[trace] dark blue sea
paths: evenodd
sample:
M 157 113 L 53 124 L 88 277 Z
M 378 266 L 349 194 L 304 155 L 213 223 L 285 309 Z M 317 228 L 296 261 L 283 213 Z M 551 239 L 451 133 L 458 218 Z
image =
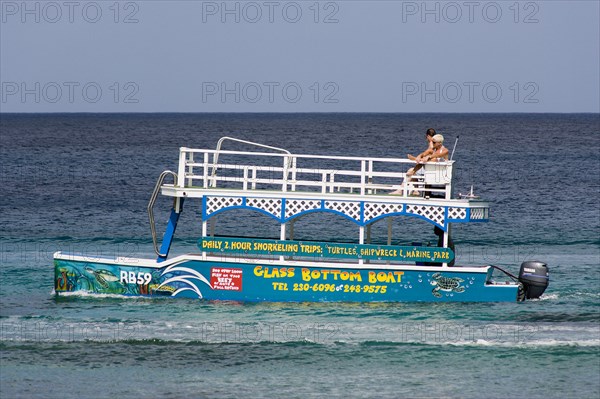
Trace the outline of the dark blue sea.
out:
M 0 251 L 0 398 L 143 398 L 332 397 L 599 398 L 600 392 L 600 118 L 599 114 L 0 114 L 1 153 Z M 551 283 L 543 298 L 522 303 L 444 304 L 400 303 L 236 303 L 187 300 L 77 296 L 56 298 L 53 294 L 53 252 L 61 250 L 96 255 L 154 257 L 146 206 L 159 173 L 166 169 L 177 170 L 178 147 L 214 148 L 219 138 L 226 135 L 285 148 L 294 153 L 387 157 L 401 157 L 423 150 L 425 129 L 433 127 L 443 134 L 450 149 L 460 135 L 455 152 L 455 192 L 467 192 L 473 184 L 475 193 L 491 202 L 491 222 L 456 226 L 453 231 L 459 265 L 495 264 L 517 274 L 521 261 L 536 259 L 549 264 Z M 194 252 L 201 229 L 199 205 L 191 203 L 181 218 L 173 253 Z M 432 239 L 431 227 L 409 218 L 397 229 L 407 242 Z M 315 218 L 317 237 L 306 231 L 304 239 L 333 239 L 357 234 L 350 222 L 323 229 Z M 248 221 L 222 218 L 221 231 L 243 236 L 251 227 Z M 170 202 L 163 198 L 157 205 L 159 229 L 164 227 Z

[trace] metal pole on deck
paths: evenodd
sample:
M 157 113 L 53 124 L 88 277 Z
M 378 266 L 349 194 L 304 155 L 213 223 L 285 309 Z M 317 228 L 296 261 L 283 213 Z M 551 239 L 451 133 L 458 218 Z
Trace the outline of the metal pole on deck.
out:
M 450 158 L 450 162 L 453 158 L 453 156 L 459 139 L 459 136 L 457 135 L 454 145 Z

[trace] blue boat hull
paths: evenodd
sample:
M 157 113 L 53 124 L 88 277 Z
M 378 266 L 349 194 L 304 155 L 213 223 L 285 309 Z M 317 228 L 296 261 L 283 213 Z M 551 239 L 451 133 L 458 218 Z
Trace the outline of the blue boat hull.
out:
M 268 301 L 322 302 L 327 301 L 360 302 L 455 302 L 480 302 L 517 301 L 518 286 L 515 282 L 490 283 L 491 271 L 489 267 L 467 268 L 454 268 L 376 265 L 328 265 L 308 264 L 300 262 L 270 262 L 216 261 L 179 257 L 170 262 L 152 264 L 149 260 L 130 260 L 122 264 L 117 259 L 88 258 L 60 255 L 55 257 L 55 290 L 57 294 L 80 292 L 133 296 L 162 296 L 211 300 L 247 301 L 251 302 Z

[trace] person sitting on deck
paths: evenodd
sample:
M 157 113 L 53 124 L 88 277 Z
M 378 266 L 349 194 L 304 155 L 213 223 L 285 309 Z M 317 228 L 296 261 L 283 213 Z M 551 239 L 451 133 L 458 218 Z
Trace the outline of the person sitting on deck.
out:
M 416 157 L 414 157 L 408 154 L 409 159 L 416 161 L 418 163 L 407 171 L 405 180 L 402 184 L 403 187 L 390 193 L 391 194 L 403 194 L 404 188 L 407 180 L 410 181 L 415 181 L 412 177 L 416 172 L 420 170 L 425 162 L 436 162 L 447 161 L 449 152 L 447 148 L 443 146 L 444 138 L 441 134 L 435 134 L 431 139 L 431 147 Z M 413 191 L 412 195 L 420 195 L 419 191 Z M 430 130 L 434 131 L 433 129 L 429 129 L 427 133 L 428 135 Z
M 407 154 L 407 158 L 411 160 L 416 161 L 417 163 L 421 162 L 422 157 L 426 155 L 426 153 L 432 149 L 433 147 L 433 143 L 432 138 L 437 134 L 435 130 L 436 129 L 430 128 L 428 129 L 427 129 L 425 137 L 428 144 L 428 148 L 416 157 L 410 154 Z
M 429 128 L 426 132 L 425 137 L 428 144 L 428 148 L 417 156 L 416 157 L 410 154 L 407 154 L 407 158 L 411 160 L 415 161 L 419 164 L 424 156 L 431 151 L 433 147 L 433 143 L 432 139 L 436 134 L 435 128 Z M 389 194 L 403 194 L 403 189 L 399 189 Z M 407 176 L 409 172 L 411 175 L 414 174 L 413 167 L 407 173 Z

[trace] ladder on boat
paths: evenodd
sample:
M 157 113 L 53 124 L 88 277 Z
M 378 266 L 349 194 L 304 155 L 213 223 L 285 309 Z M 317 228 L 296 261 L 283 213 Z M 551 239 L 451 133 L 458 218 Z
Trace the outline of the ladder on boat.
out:
M 177 174 L 169 170 L 165 170 L 160 175 L 156 183 L 147 207 L 153 243 L 153 247 L 157 257 L 166 259 L 172 238 L 169 240 L 169 246 L 159 249 L 156 231 L 154 212 L 154 207 L 164 181 L 168 176 L 172 176 L 175 183 L 177 180 Z M 178 198 L 174 198 L 173 203 L 174 201 L 173 210 L 177 215 L 177 220 L 181 210 L 182 201 Z M 171 223 L 171 219 L 173 219 L 173 211 L 171 216 L 169 226 Z M 168 228 L 165 234 L 166 236 L 170 230 Z M 165 244 L 165 237 L 163 237 L 163 244 Z M 177 222 L 175 220 L 174 225 L 176 226 Z M 174 226 L 172 232 L 174 235 Z

